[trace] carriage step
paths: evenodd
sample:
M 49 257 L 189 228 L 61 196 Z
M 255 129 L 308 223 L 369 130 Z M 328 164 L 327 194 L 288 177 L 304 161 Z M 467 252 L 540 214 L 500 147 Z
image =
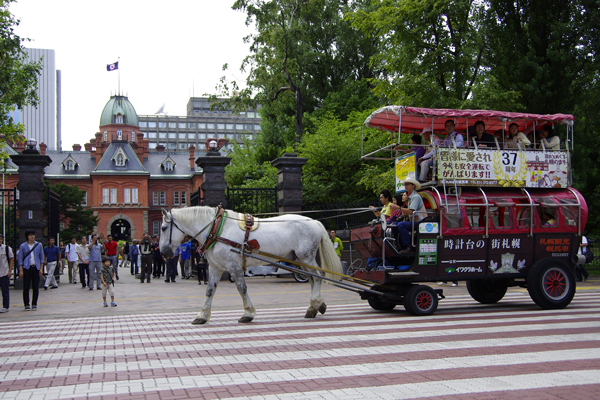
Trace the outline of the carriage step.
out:
M 405 272 L 388 272 L 388 275 L 392 277 L 397 276 L 415 276 L 419 275 L 419 273 L 412 271 L 407 271 Z

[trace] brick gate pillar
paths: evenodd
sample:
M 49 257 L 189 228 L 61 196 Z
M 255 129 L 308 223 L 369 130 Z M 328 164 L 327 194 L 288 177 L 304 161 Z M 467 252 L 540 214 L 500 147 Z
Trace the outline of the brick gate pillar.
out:
M 20 154 L 11 155 L 11 159 L 19 168 L 19 180 L 17 186 L 19 193 L 18 210 L 19 208 L 19 217 L 17 224 L 21 234 L 17 242 L 19 244 L 25 241 L 24 234 L 25 230 L 34 230 L 37 241 L 43 241 L 43 230 L 47 224 L 43 214 L 45 206 L 44 193 L 47 187 L 44 183 L 44 168 L 50 164 L 52 160 L 49 156 L 40 154 L 35 147 L 36 145 L 35 140 L 29 139 L 27 142 L 27 148 Z
M 302 195 L 301 197 L 302 183 L 301 178 L 302 172 L 302 168 L 308 160 L 307 158 L 300 158 L 294 153 L 287 153 L 282 156 L 272 161 L 272 165 L 278 169 L 278 182 L 277 186 L 278 194 L 278 202 L 279 212 L 296 212 L 302 210 Z
M 226 208 L 228 207 L 226 196 L 226 192 L 227 186 L 225 182 L 225 167 L 231 162 L 231 158 L 223 156 L 217 151 L 208 151 L 206 156 L 196 158 L 196 163 L 203 171 L 201 188 L 203 192 L 203 205 L 214 207 L 221 204 Z

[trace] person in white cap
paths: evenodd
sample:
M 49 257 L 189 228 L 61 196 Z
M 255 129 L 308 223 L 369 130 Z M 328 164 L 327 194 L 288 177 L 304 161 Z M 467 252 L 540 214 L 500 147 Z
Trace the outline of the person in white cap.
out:
M 410 216 L 410 214 L 414 216 L 407 221 L 398 222 L 397 230 L 403 249 L 400 253 L 409 253 L 411 250 L 410 246 L 411 244 L 411 234 L 416 223 L 422 220 L 426 216 L 426 212 L 422 198 L 417 192 L 421 187 L 421 185 L 416 179 L 409 178 L 402 182 L 408 195 L 408 206 L 405 208 L 401 208 L 402 214 Z

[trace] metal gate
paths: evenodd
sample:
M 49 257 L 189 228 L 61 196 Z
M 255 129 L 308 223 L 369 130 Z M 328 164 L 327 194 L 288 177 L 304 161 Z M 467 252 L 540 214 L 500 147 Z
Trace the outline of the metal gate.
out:
M 278 211 L 277 196 L 277 188 L 268 189 L 258 188 L 227 188 L 226 198 L 227 197 L 228 208 L 241 213 L 259 214 L 264 213 L 275 213 Z
M 59 244 L 57 237 L 60 231 L 60 196 L 48 187 L 46 190 L 46 194 L 45 198 L 46 202 L 46 208 L 45 212 L 47 221 L 46 231 L 44 237 L 46 240 L 50 238 L 55 238 L 57 247 Z
M 0 189 L 1 214 L 2 222 L 1 232 L 4 237 L 4 243 L 12 248 L 15 253 L 17 249 L 19 232 L 17 226 L 17 188 L 11 189 Z

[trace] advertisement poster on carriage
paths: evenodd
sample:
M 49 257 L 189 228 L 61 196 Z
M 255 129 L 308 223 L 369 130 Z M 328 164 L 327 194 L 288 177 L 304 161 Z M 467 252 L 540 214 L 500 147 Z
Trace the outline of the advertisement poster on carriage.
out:
M 570 185 L 568 170 L 568 153 L 555 151 L 542 152 L 538 151 L 504 151 L 473 149 L 441 149 L 440 154 L 440 162 L 438 168 L 438 175 L 447 183 L 456 184 L 466 186 L 492 186 L 538 188 L 565 188 Z
M 402 183 L 405 179 L 411 178 L 416 179 L 416 155 L 413 153 L 396 158 L 395 163 L 395 183 L 396 193 L 398 193 L 406 191 Z

